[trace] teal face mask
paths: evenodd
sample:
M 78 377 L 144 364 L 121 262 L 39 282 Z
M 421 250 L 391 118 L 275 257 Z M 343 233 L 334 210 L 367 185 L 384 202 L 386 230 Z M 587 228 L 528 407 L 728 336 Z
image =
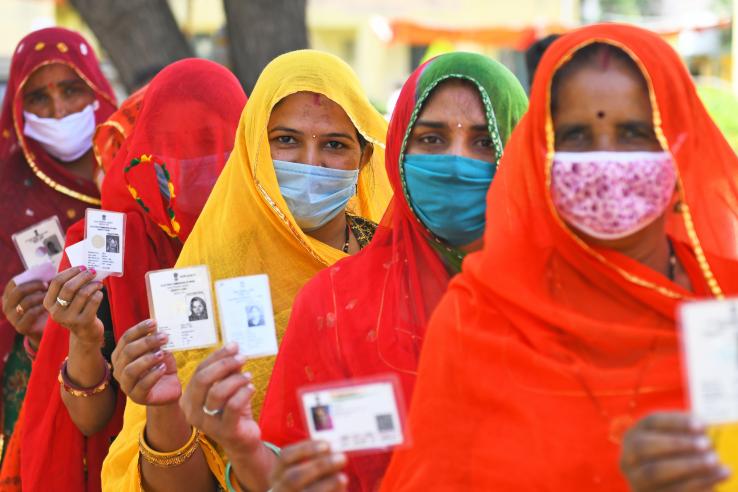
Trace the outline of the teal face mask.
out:
M 359 170 L 342 170 L 285 161 L 273 160 L 274 167 L 281 193 L 297 223 L 303 231 L 310 232 L 318 229 L 344 211 L 349 200 L 355 193 L 359 174 Z
M 433 155 L 412 154 L 404 156 L 404 170 L 407 192 L 412 208 L 420 219 L 430 231 L 453 246 L 459 246 L 471 243 L 483 235 L 485 225 L 486 195 L 495 174 L 496 168 L 492 163 L 456 155 L 435 154 Z

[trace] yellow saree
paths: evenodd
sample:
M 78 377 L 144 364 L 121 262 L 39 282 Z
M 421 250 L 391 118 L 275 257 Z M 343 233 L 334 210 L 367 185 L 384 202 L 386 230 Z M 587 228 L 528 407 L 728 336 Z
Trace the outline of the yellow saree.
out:
M 375 146 L 371 161 L 361 169 L 356 195 L 349 204 L 349 212 L 379 222 L 392 193 L 384 168 L 384 142 L 387 126 L 385 120 L 370 104 L 351 68 L 335 56 L 312 50 L 302 50 L 282 55 L 271 62 L 263 71 L 241 117 L 233 151 L 178 260 L 177 267 L 205 264 L 210 268 L 211 281 L 250 274 L 267 273 L 269 277 L 278 335 L 280 341 L 287 325 L 293 300 L 299 289 L 320 270 L 344 257 L 344 253 L 312 238 L 303 233 L 292 216 L 280 192 L 272 162 L 267 134 L 267 124 L 273 108 L 281 100 L 293 93 L 307 91 L 322 94 L 342 107 L 363 137 Z M 146 409 L 128 400 L 123 429 L 113 444 L 103 467 L 102 480 L 104 490 L 117 491 L 140 490 L 138 459 L 138 435 L 145 424 Z M 248 361 L 244 368 L 252 373 L 257 391 L 252 404 L 257 419 L 274 362 L 274 357 Z M 176 354 L 180 379 L 185 385 L 197 366 L 212 350 L 197 350 Z M 223 460 L 204 437 L 201 441 L 211 468 L 218 479 L 223 480 Z

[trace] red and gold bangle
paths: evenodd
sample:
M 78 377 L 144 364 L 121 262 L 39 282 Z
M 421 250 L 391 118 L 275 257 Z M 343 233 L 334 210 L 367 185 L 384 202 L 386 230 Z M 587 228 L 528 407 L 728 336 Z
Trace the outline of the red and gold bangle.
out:
M 25 353 L 32 362 L 35 361 L 37 354 L 37 350 L 33 348 L 30 342 L 30 338 L 26 336 L 24 339 L 23 345 Z
M 73 383 L 68 376 L 67 370 L 68 356 L 61 365 L 58 377 L 58 381 L 66 392 L 76 397 L 91 397 L 104 391 L 110 385 L 111 379 L 111 365 L 106 360 L 105 365 L 106 370 L 102 380 L 99 384 L 91 387 L 81 387 Z

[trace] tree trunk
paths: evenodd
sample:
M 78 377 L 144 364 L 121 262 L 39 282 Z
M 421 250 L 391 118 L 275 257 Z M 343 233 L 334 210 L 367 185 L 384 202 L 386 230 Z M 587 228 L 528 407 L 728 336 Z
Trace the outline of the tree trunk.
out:
M 243 85 L 247 93 L 250 94 L 261 71 L 274 57 L 287 52 L 308 47 L 306 20 L 306 0 L 223 0 L 227 23 L 227 29 L 229 40 L 229 52 L 232 69 Z
M 131 91 L 144 84 L 163 67 L 179 59 L 193 56 L 193 51 L 179 28 L 166 0 L 70 0 L 71 5 L 75 8 L 94 33 L 115 66 L 126 89 Z

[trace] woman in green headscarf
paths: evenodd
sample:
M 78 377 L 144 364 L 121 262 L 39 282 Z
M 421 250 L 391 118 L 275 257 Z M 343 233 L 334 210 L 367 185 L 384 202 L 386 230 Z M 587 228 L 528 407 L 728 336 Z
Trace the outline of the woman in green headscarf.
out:
M 370 245 L 364 251 L 320 272 L 298 293 L 272 376 L 260 420 L 261 438 L 278 447 L 296 443 L 277 461 L 243 451 L 264 449 L 252 442 L 258 434 L 237 432 L 254 424 L 244 409 L 237 418 L 228 415 L 231 400 L 240 401 L 238 391 L 226 396 L 208 389 L 234 375 L 224 374 L 219 380 L 190 385 L 184 398 L 193 426 L 208 418 L 222 418 L 222 425 L 233 425 L 233 432 L 221 429 L 231 442 L 220 442 L 232 461 L 227 468 L 226 481 L 250 491 L 267 475 L 274 474 L 274 489 L 301 490 L 320 481 L 348 485 L 349 490 L 375 490 L 390 459 L 389 452 L 347 459 L 307 439 L 296 391 L 302 386 L 389 373 L 397 373 L 405 401 L 409 403 L 427 320 L 454 274 L 458 273 L 465 253 L 479 249 L 485 222 L 486 195 L 509 135 L 527 108 L 526 94 L 514 75 L 502 65 L 483 56 L 469 53 L 454 53 L 438 56 L 418 68 L 404 85 L 388 130 L 385 166 L 395 195 Z M 225 410 L 217 417 L 202 416 L 202 406 Z M 230 357 L 226 349 L 215 353 L 213 359 Z M 293 465 L 307 473 L 284 473 Z

